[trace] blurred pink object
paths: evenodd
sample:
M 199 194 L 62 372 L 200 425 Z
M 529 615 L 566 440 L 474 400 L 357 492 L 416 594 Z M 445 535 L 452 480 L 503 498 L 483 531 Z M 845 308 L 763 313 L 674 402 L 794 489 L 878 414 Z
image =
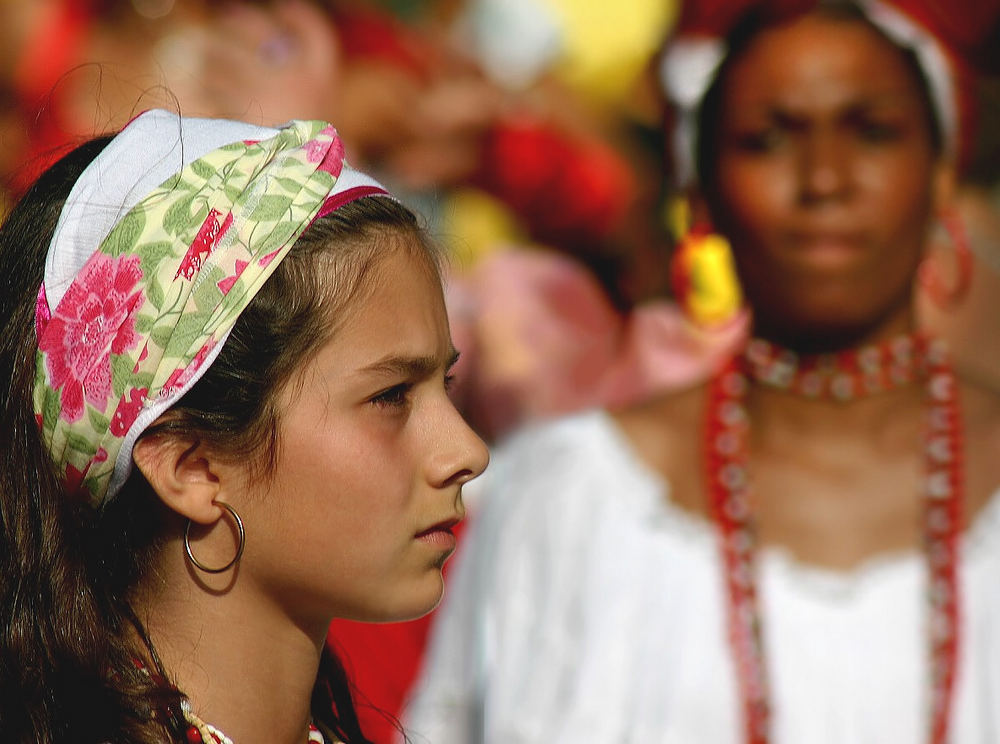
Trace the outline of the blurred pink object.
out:
M 745 312 L 717 329 L 700 329 L 691 324 L 675 304 L 666 300 L 643 303 L 626 314 L 614 307 L 596 278 L 579 262 L 555 251 L 509 248 L 490 254 L 466 273 L 449 278 L 447 296 L 454 340 L 463 357 L 456 368 L 455 398 L 474 427 L 486 438 L 496 439 L 524 422 L 596 406 L 616 407 L 664 390 L 698 382 L 742 343 L 748 329 Z

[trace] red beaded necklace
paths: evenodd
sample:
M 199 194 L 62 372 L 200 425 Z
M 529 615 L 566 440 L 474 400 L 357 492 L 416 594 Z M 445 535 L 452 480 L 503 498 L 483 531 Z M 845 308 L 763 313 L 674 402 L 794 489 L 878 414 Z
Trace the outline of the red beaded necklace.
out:
M 706 472 L 710 511 L 719 533 L 727 591 L 729 636 L 738 679 L 747 744 L 767 744 L 770 738 L 771 705 L 762 638 L 762 625 L 755 574 L 755 534 L 749 499 L 748 454 L 749 420 L 744 402 L 751 381 L 784 389 L 809 397 L 846 401 L 920 380 L 926 382 L 928 403 L 925 456 L 926 467 L 924 523 L 925 551 L 928 568 L 929 649 L 931 666 L 930 744 L 945 744 L 949 723 L 959 640 L 958 545 L 963 505 L 962 429 L 955 378 L 943 344 L 917 336 L 905 336 L 863 349 L 803 358 L 757 338 L 749 343 L 743 354 L 734 358 L 711 380 L 705 430 Z

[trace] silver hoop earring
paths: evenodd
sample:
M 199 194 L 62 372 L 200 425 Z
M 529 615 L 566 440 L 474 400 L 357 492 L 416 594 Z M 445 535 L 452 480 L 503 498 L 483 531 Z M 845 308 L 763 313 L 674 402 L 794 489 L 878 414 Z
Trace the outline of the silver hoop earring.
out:
M 231 514 L 238 528 L 239 543 L 235 556 L 222 567 L 209 567 L 199 561 L 193 554 L 189 539 L 189 535 L 192 523 L 190 519 L 187 520 L 183 538 L 184 546 L 187 557 L 196 568 L 206 573 L 215 574 L 224 572 L 231 568 L 241 559 L 245 546 L 245 532 L 243 523 L 239 515 L 233 507 L 223 502 L 214 502 L 219 506 L 223 507 Z

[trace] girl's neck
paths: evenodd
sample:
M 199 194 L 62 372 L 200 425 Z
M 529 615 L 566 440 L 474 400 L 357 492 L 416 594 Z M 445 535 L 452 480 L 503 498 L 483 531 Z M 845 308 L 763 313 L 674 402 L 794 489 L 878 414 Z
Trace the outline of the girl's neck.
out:
M 268 601 L 247 582 L 224 580 L 225 588 L 207 588 L 197 576 L 193 577 L 184 561 L 182 543 L 170 541 L 165 545 L 157 590 L 135 600 L 135 610 L 159 656 L 169 680 L 187 697 L 194 713 L 240 744 L 304 744 L 311 715 L 311 698 L 325 639 L 305 632 L 274 602 Z

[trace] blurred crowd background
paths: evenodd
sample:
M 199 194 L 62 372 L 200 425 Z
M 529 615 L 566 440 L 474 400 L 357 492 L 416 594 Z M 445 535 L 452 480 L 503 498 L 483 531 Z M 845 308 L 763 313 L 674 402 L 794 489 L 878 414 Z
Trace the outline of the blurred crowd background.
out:
M 447 296 L 456 345 L 462 352 L 455 394 L 474 427 L 492 442 L 526 421 L 594 405 L 616 405 L 702 376 L 742 340 L 747 324 L 725 246 L 679 268 L 677 245 L 689 218 L 665 174 L 664 108 L 658 74 L 658 54 L 679 13 L 674 0 L 283 0 L 255 2 L 247 0 L 0 0 L 0 210 L 5 211 L 44 166 L 89 136 L 119 128 L 139 112 L 157 105 L 189 115 L 232 117 L 269 125 L 295 118 L 321 118 L 337 125 L 354 165 L 375 174 L 423 216 L 448 255 Z M 920 305 L 926 321 L 948 335 L 966 372 L 1000 390 L 1000 13 L 983 2 L 981 22 L 994 30 L 980 34 L 967 53 L 981 74 L 975 91 L 979 123 L 963 169 L 960 208 L 970 235 L 973 267 L 967 291 L 948 308 L 926 296 Z M 396 714 L 419 657 L 426 622 L 393 629 L 341 625 L 331 635 L 357 673 L 361 704 Z M 381 715 L 371 714 L 370 735 L 388 741 L 393 729 Z M 942 274 L 958 271 L 946 247 L 940 260 Z
M 449 298 L 457 344 L 464 353 L 457 392 L 475 426 L 491 440 L 525 419 L 599 403 L 620 403 L 657 387 L 689 380 L 729 347 L 741 328 L 736 290 L 720 261 L 708 303 L 711 329 L 689 326 L 669 301 L 670 224 L 682 221 L 663 182 L 662 108 L 654 58 L 678 11 L 672 2 L 637 0 L 619 5 L 575 0 L 453 0 L 220 2 L 185 0 L 7 0 L 3 2 L 0 167 L 4 199 L 9 201 L 59 154 L 90 135 L 118 128 L 142 110 L 159 105 L 189 115 L 234 117 L 271 125 L 293 118 L 324 118 L 336 124 L 356 165 L 376 174 L 424 217 L 450 257 Z
M 450 257 L 449 303 L 457 344 L 463 352 L 456 393 L 474 426 L 491 441 L 527 419 L 570 411 L 587 405 L 624 403 L 657 389 L 694 380 L 737 344 L 746 327 L 726 252 L 703 252 L 693 267 L 664 271 L 686 226 L 683 201 L 665 176 L 664 113 L 657 55 L 677 18 L 677 0 L 634 0 L 618 5 L 587 0 L 133 0 L 2 0 L 0 63 L 0 210 L 58 155 L 90 136 L 119 128 L 139 112 L 158 105 L 190 115 L 233 117 L 270 125 L 294 118 L 323 118 L 337 125 L 355 165 L 375 173 L 423 217 Z M 981 69 L 978 135 L 965 170 L 972 233 L 986 233 L 975 245 L 996 242 L 996 179 L 1000 168 L 999 43 L 979 32 L 969 56 Z M 978 276 L 969 304 L 997 289 Z M 989 2 L 978 11 L 984 24 L 997 23 Z M 693 289 L 693 296 L 678 296 L 678 284 Z M 1000 258 L 982 255 L 987 265 L 998 266 Z

